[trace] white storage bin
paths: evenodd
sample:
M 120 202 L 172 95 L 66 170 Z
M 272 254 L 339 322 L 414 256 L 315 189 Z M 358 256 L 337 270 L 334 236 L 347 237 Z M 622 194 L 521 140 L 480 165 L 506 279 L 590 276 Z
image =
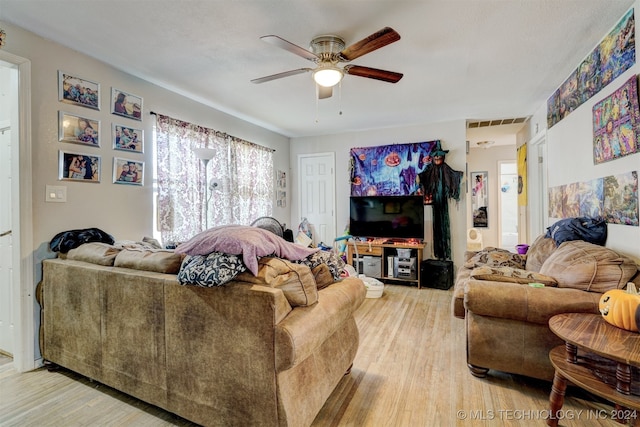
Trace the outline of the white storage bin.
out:
M 366 298 L 380 298 L 383 294 L 384 288 L 384 284 L 378 280 L 374 278 L 365 276 L 366 275 L 360 275 L 360 277 L 363 281 L 367 290 L 366 294 Z

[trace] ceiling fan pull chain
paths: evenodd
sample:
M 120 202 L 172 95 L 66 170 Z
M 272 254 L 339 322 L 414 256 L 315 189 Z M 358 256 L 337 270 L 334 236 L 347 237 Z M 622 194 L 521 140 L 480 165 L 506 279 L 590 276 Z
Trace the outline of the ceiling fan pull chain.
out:
M 338 86 L 339 96 L 339 115 L 341 116 L 343 112 L 342 111 L 342 82 L 339 82 L 339 88 Z
M 318 118 L 319 112 L 319 94 L 320 90 L 319 85 L 315 84 L 316 89 L 315 104 L 316 109 L 315 113 L 315 123 L 318 123 L 319 121 L 319 116 Z

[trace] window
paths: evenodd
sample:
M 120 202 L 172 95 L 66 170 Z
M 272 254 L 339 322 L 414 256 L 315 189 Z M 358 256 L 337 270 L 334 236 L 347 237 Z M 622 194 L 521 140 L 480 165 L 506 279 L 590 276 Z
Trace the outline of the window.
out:
M 157 200 L 157 221 L 161 241 L 166 243 L 184 241 L 207 228 L 221 225 L 234 224 L 248 225 L 258 217 L 272 215 L 274 192 L 273 150 L 220 132 L 158 114 L 154 142 L 156 153 Z M 213 157 L 207 162 L 200 160 L 194 151 L 195 147 L 213 149 Z

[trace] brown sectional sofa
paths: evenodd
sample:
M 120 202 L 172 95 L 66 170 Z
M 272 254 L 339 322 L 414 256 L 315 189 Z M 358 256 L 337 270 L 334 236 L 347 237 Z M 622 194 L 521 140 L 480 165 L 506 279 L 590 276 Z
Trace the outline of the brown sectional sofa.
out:
M 480 261 L 488 261 L 478 257 L 480 252 L 467 252 L 465 264 L 458 269 L 452 302 L 452 310 L 455 317 L 464 319 L 466 327 L 467 363 L 472 374 L 483 378 L 490 369 L 546 380 L 553 380 L 554 371 L 548 356 L 551 349 L 564 343 L 548 328 L 548 320 L 556 314 L 571 312 L 598 313 L 598 303 L 602 292 L 612 288 L 623 288 L 629 280 L 640 283 L 638 268 L 633 261 L 606 248 L 581 241 L 565 242 L 557 247 L 552 239 L 541 236 L 534 242 L 524 260 L 526 268 L 518 273 L 519 277 L 500 277 L 496 274 L 482 276 Z M 531 287 L 528 283 L 548 279 L 551 283 L 543 287 Z M 508 267 L 498 267 L 493 270 L 508 270 Z M 485 254 L 496 248 L 486 248 Z
M 310 425 L 332 391 L 351 366 L 360 342 L 353 313 L 364 300 L 366 291 L 362 280 L 350 278 L 331 284 L 318 291 L 317 301 L 307 306 L 292 306 L 281 288 L 237 281 L 213 288 L 179 285 L 177 275 L 104 265 L 70 259 L 52 259 L 43 261 L 43 279 L 37 292 L 42 308 L 41 347 L 44 359 L 74 371 L 204 426 L 301 426 Z

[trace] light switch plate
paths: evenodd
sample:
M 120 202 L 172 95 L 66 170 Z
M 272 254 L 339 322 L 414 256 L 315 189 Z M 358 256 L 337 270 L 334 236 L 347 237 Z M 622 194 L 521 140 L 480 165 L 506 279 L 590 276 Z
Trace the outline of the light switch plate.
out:
M 45 200 L 46 202 L 65 203 L 67 200 L 67 186 L 58 186 L 46 185 L 46 195 Z

